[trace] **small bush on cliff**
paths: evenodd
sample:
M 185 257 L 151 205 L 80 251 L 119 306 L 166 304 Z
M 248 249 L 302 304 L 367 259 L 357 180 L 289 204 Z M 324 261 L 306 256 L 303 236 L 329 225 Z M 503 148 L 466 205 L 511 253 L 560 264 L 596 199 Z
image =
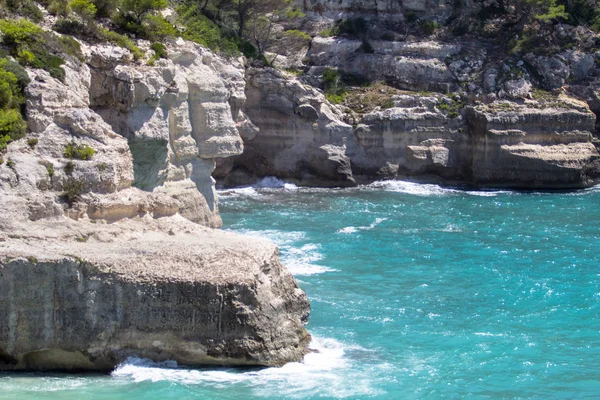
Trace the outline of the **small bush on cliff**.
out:
M 96 16 L 100 18 L 111 17 L 116 11 L 119 4 L 119 0 L 92 0 L 92 1 L 96 7 L 97 11 Z
M 69 178 L 63 185 L 63 190 L 60 197 L 65 201 L 71 206 L 78 200 L 79 200 L 83 191 L 83 182 L 80 181 L 73 178 Z
M 36 22 L 41 22 L 43 19 L 43 13 L 33 0 L 4 0 L 4 6 L 11 12 L 30 19 Z
M 179 21 L 185 28 L 182 34 L 183 38 L 200 44 L 214 51 L 220 51 L 230 55 L 236 55 L 243 51 L 238 44 L 238 41 L 230 34 L 225 34 L 224 30 L 220 27 L 203 13 L 199 5 L 189 3 L 178 7 Z
M 347 93 L 347 88 L 343 81 L 340 73 L 334 69 L 328 68 L 324 70 L 322 77 L 322 82 L 325 93 L 327 100 L 334 104 L 338 104 L 342 103 Z
M 76 14 L 80 16 L 86 23 L 90 23 L 95 17 L 97 12 L 97 8 L 94 3 L 90 0 L 72 0 L 69 4 L 70 9 Z
M 72 143 L 68 144 L 64 152 L 64 157 L 71 159 L 86 160 L 90 160 L 96 152 L 94 149 L 87 145 L 78 145 L 72 142 Z
M 26 130 L 26 124 L 22 117 L 21 113 L 16 109 L 5 109 L 0 111 L 0 151 L 4 149 L 11 141 L 19 139 L 25 136 Z
M 330 28 L 324 30 L 320 32 L 319 36 L 324 37 L 328 37 L 344 35 L 361 38 L 364 38 L 369 28 L 367 21 L 361 17 L 356 18 L 346 18 L 336 21 L 335 25 Z
M 151 45 L 151 49 L 155 52 L 155 55 L 159 58 L 168 58 L 168 54 L 165 45 L 161 43 L 156 42 Z
M 105 40 L 109 42 L 113 43 L 130 51 L 133 55 L 134 59 L 138 59 L 142 58 L 144 54 L 134 42 L 126 36 L 120 34 L 109 30 L 105 28 L 100 28 L 98 32 L 100 37 Z
M 159 11 L 167 7 L 169 4 L 168 0 L 122 0 L 119 9 L 119 13 L 112 19 L 120 28 L 141 38 L 156 41 L 164 40 L 167 36 L 177 36 L 178 33 L 171 23 L 159 14 Z
M 420 23 L 419 26 L 422 32 L 426 35 L 431 35 L 439 28 L 439 24 L 437 22 L 429 20 L 425 20 Z
M 10 61 L 3 59 L 0 62 L 0 151 L 4 150 L 11 141 L 19 139 L 25 136 L 26 129 L 26 125 L 21 112 L 25 102 L 22 90 L 29 81 L 28 77 L 22 75 L 25 73 L 21 67 Z
M 43 69 L 49 72 L 52 76 L 64 82 L 65 73 L 61 66 L 65 62 L 61 57 L 50 52 L 59 52 L 60 48 L 60 43 L 52 33 L 44 32 L 40 27 L 33 23 L 26 20 L 16 20 L 0 21 L 0 30 L 3 34 L 2 42 L 10 49 L 11 55 L 16 58 L 19 63 L 26 66 Z

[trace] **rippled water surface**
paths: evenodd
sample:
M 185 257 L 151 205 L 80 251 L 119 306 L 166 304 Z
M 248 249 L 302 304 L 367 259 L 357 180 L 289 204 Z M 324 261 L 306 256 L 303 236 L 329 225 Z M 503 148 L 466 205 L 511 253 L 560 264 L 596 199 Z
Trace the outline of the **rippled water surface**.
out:
M 170 364 L 156 364 L 132 359 L 109 376 L 0 375 L 0 398 L 81 399 L 294 398 L 351 398 L 430 399 L 449 398 L 600 399 L 600 188 L 570 193 L 469 192 L 401 182 L 383 182 L 360 188 L 343 190 L 299 189 L 289 185 L 277 188 L 249 188 L 221 192 L 221 210 L 226 230 L 269 238 L 279 244 L 281 256 L 311 300 L 312 312 L 308 328 L 314 338 L 313 347 L 320 351 L 307 356 L 304 362 L 277 368 L 244 370 L 226 369 L 182 369 Z

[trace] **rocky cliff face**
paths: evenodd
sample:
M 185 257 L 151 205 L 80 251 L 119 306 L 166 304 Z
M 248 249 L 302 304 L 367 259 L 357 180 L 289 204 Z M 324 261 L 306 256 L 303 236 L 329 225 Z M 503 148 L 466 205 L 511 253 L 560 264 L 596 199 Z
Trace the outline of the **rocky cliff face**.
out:
M 564 94 L 543 99 L 499 100 L 460 110 L 457 100 L 441 93 L 407 92 L 390 96 L 388 108 L 357 114 L 347 109 L 341 112 L 320 94 L 302 81 L 272 70 L 251 70 L 248 75 L 247 102 L 244 109 L 256 127 L 250 135 L 244 135 L 245 153 L 220 165 L 216 172 L 217 177 L 223 179 L 225 185 L 240 185 L 252 183 L 260 177 L 271 175 L 293 180 L 302 185 L 343 186 L 385 178 L 418 179 L 450 184 L 469 184 L 483 187 L 570 188 L 586 187 L 598 183 L 600 178 L 599 154 L 594 142 L 596 116 L 586 103 Z
M 307 16 L 302 27 L 314 35 L 309 47 L 299 56 L 276 58 L 274 63 L 294 74 L 265 69 L 248 71 L 244 111 L 253 123 L 253 129 L 244 138 L 245 152 L 220 164 L 215 175 L 227 185 L 249 184 L 264 176 L 272 175 L 293 180 L 300 185 L 343 186 L 384 178 L 399 178 L 483 187 L 503 187 L 548 189 L 585 187 L 599 183 L 600 107 L 598 85 L 600 58 L 596 43 L 600 43 L 600 36 L 588 30 L 559 23 L 552 26 L 552 41 L 567 43 L 553 53 L 549 51 L 507 55 L 504 47 L 483 37 L 453 36 L 446 29 L 437 34 L 423 35 L 406 17 L 452 24 L 461 18 L 452 5 L 425 1 L 388 3 L 314 2 L 300 4 Z M 332 105 L 318 89 L 327 90 L 324 74 L 336 70 L 340 80 L 346 80 L 347 98 Z M 322 28 L 337 26 L 338 36 L 322 37 Z M 468 2 L 461 11 L 472 15 L 481 6 Z M 271 49 L 274 53 L 288 54 L 274 42 Z
M 110 370 L 128 357 L 145 357 L 156 361 L 173 360 L 186 365 L 278 365 L 302 359 L 310 338 L 303 326 L 308 317 L 309 302 L 289 272 L 279 263 L 276 247 L 270 243 L 203 228 L 180 217 L 154 219 L 148 217 L 137 220 L 124 220 L 111 224 L 104 224 L 67 220 L 28 222 L 24 224 L 0 220 L 1 235 L 0 248 L 3 258 L 0 262 L 0 370 Z
M 9 144 L 0 168 L 0 288 L 0 370 L 108 370 L 131 355 L 160 360 L 174 360 L 183 364 L 278 365 L 303 359 L 310 337 L 304 328 L 309 312 L 308 300 L 288 271 L 278 261 L 276 248 L 268 243 L 206 228 L 221 226 L 212 176 L 216 159 L 242 153 L 243 145 L 235 123 L 243 125 L 244 75 L 237 60 L 226 62 L 197 45 L 180 40 L 168 44 L 169 59 L 159 60 L 154 67 L 132 64 L 129 52 L 109 45 L 84 46 L 85 62 L 70 60 L 65 67 L 65 85 L 41 70 L 29 70 L 31 81 L 27 88 L 28 137 Z

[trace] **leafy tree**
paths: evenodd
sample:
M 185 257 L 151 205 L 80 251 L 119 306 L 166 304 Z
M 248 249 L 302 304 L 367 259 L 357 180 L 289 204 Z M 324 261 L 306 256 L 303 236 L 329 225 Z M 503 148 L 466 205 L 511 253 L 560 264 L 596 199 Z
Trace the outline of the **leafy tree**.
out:
M 70 9 L 81 17 L 85 22 L 89 24 L 95 17 L 97 12 L 97 8 L 93 2 L 89 0 L 72 0 L 69 4 Z
M 101 18 L 106 17 L 111 17 L 116 10 L 119 4 L 119 0 L 92 0 L 93 4 L 97 7 L 97 12 L 96 16 Z
M 141 25 L 143 17 L 149 13 L 152 13 L 156 11 L 159 11 L 169 6 L 168 0 L 122 0 L 121 9 L 124 13 L 134 16 L 138 24 Z

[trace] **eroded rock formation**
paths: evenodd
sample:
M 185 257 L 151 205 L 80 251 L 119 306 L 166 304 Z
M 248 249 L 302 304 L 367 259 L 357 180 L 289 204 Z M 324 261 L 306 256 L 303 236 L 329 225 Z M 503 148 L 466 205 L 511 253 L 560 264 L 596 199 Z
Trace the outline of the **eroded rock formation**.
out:
M 71 59 L 65 67 L 65 85 L 41 70 L 28 70 L 32 81 L 27 88 L 28 137 L 9 144 L 0 168 L 0 349 L 0 370 L 108 370 L 132 355 L 157 360 L 171 360 L 190 365 L 278 365 L 303 359 L 310 337 L 305 329 L 310 304 L 290 273 L 279 263 L 276 247 L 270 243 L 208 228 L 221 226 L 212 176 L 216 158 L 240 154 L 244 148 L 236 126 L 245 120 L 239 109 L 244 100 L 243 71 L 235 60 L 226 62 L 197 45 L 180 40 L 168 44 L 169 59 L 158 61 L 155 67 L 131 64 L 131 54 L 117 47 L 104 45 L 85 47 L 86 63 Z M 75 149 L 84 151 L 84 156 L 72 156 Z

